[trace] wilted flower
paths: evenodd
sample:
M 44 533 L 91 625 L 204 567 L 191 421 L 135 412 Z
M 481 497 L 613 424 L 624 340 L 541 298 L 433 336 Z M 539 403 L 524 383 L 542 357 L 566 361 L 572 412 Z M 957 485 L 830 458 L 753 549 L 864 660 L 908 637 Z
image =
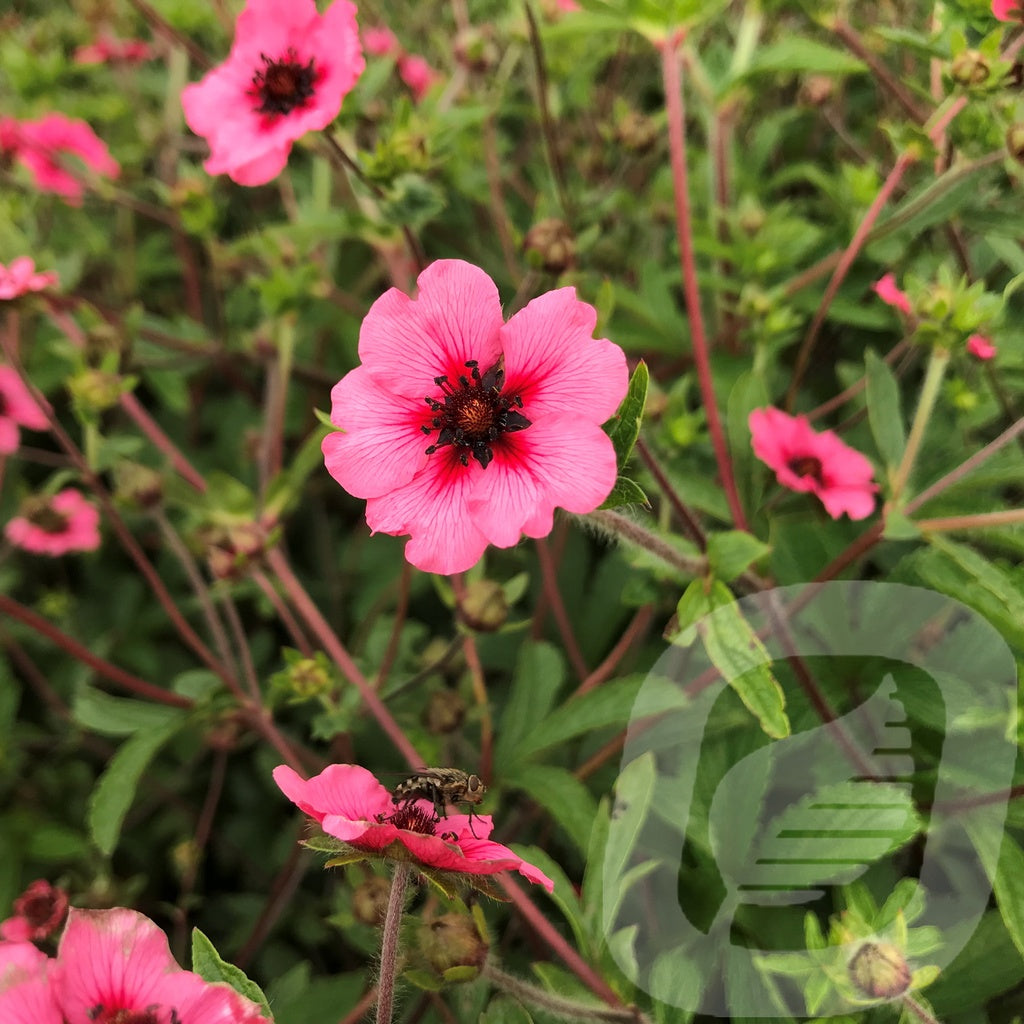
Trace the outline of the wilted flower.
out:
M 32 175 L 37 188 L 60 195 L 71 205 L 81 205 L 84 189 L 83 182 L 66 168 L 64 161 L 67 156 L 76 157 L 98 174 L 115 179 L 120 171 L 119 164 L 114 160 L 105 144 L 85 121 L 69 118 L 59 113 L 51 113 L 36 121 L 25 121 L 17 124 L 16 130 L 8 129 L 8 141 L 16 158 Z
M 480 559 L 488 543 L 507 548 L 523 535 L 540 538 L 550 532 L 556 505 L 577 513 L 591 512 L 608 496 L 616 477 L 615 451 L 600 425 L 613 415 L 628 388 L 625 355 L 616 344 L 592 338 L 597 311 L 577 299 L 574 288 L 562 288 L 538 297 L 503 324 L 498 290 L 484 271 L 460 260 L 437 260 L 418 277 L 419 297 L 415 300 L 392 288 L 374 303 L 363 322 L 358 343 L 362 365 L 348 373 L 332 390 L 332 421 L 345 432 L 333 432 L 322 443 L 328 470 L 347 491 L 367 500 L 366 520 L 373 531 L 412 535 L 405 552 L 409 562 L 426 571 L 448 574 L 465 570 Z
M 271 181 L 285 167 L 293 141 L 308 132 L 325 128 L 337 115 L 344 96 L 351 90 L 364 67 L 356 22 L 356 7 L 347 0 L 337 0 L 320 16 L 312 0 L 249 0 L 237 21 L 235 38 L 228 60 L 182 91 L 182 102 L 187 123 L 193 132 L 206 138 L 212 154 L 203 165 L 209 174 L 226 173 L 239 184 L 253 186 Z
M 833 431 L 815 432 L 804 416 L 791 416 L 778 409 L 766 408 L 752 411 L 749 418 L 753 449 L 756 456 L 774 470 L 780 484 L 795 491 L 814 493 L 822 502 L 829 515 L 835 519 L 845 513 L 853 520 L 866 518 L 874 510 L 877 487 L 873 481 L 874 469 L 867 458 L 841 441 Z
M 60 556 L 69 552 L 95 550 L 100 544 L 98 511 L 77 490 L 65 489 L 51 498 L 30 501 L 23 514 L 6 523 L 4 533 L 9 542 L 32 553 Z
M 510 849 L 486 838 L 494 828 L 490 816 L 473 814 L 471 824 L 469 815 L 453 813 L 438 821 L 431 801 L 421 799 L 396 805 L 387 789 L 365 767 L 333 764 L 309 780 L 303 780 L 291 767 L 279 766 L 272 774 L 281 791 L 303 811 L 315 819 L 326 834 L 340 840 L 356 852 L 418 863 L 421 868 L 466 875 L 489 875 L 512 869 L 552 892 L 553 882 L 542 871 L 522 859 Z
M 17 450 L 20 438 L 19 427 L 37 430 L 45 429 L 48 425 L 47 418 L 27 389 L 19 374 L 12 367 L 0 365 L 0 455 L 9 454 Z
M 412 93 L 415 101 L 419 102 L 424 98 L 431 88 L 441 77 L 422 56 L 411 54 L 405 54 L 398 59 L 398 68 L 399 76 Z
M 980 334 L 972 334 L 968 339 L 966 345 L 967 351 L 976 358 L 982 361 L 988 361 L 995 357 L 997 353 L 996 346 L 992 343 L 990 339 Z
M 44 940 L 54 933 L 63 923 L 68 910 L 68 901 L 66 893 L 58 887 L 51 886 L 48 881 L 40 879 L 31 883 L 13 904 L 14 916 L 0 923 L 0 936 L 3 940 L 19 942 L 35 942 Z
M 10 300 L 32 291 L 40 291 L 57 283 L 57 275 L 54 271 L 36 272 L 34 261 L 28 256 L 16 258 L 7 267 L 0 263 L 0 300 Z
M 891 273 L 887 273 L 872 287 L 881 300 L 906 314 L 910 314 L 912 310 L 909 298 L 896 284 L 895 276 Z

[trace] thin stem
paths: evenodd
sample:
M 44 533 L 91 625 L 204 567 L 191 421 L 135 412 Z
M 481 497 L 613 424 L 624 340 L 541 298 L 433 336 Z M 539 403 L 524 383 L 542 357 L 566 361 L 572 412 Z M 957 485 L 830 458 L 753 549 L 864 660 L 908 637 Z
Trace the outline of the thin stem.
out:
M 242 668 L 242 675 L 249 691 L 250 703 L 254 713 L 260 713 L 262 709 L 262 696 L 247 637 L 236 605 L 230 593 L 225 592 L 222 601 L 224 612 L 228 622 Z
M 860 253 L 878 217 L 907 170 L 916 161 L 916 156 L 910 153 L 903 153 L 899 157 L 862 219 L 845 251 L 841 255 L 798 353 L 785 403 L 788 410 L 793 411 L 798 390 L 809 363 L 811 354 L 832 303 L 855 260 Z
M 274 547 L 266 556 L 268 565 L 277 577 L 296 610 L 344 675 L 358 690 L 364 702 L 378 723 L 414 770 L 426 763 L 366 679 L 294 573 L 281 550 Z
M 252 577 L 274 608 L 275 612 L 286 628 L 297 648 L 304 657 L 310 658 L 313 654 L 313 649 L 305 633 L 278 591 L 262 571 L 257 570 L 252 573 Z
M 916 1016 L 925 1024 L 942 1024 L 939 1020 L 931 1014 L 917 1001 L 908 995 L 903 995 L 902 1000 L 903 1004 Z
M 680 552 L 670 544 L 649 530 L 620 513 L 609 510 L 598 510 L 581 517 L 582 521 L 595 524 L 606 532 L 646 550 L 690 578 L 703 575 L 707 568 L 706 558 L 693 558 Z
M 646 604 L 638 609 L 623 633 L 605 659 L 582 682 L 572 696 L 579 696 L 600 685 L 611 677 L 621 660 L 634 644 L 646 634 L 654 614 L 654 605 Z
M 668 120 L 668 128 L 675 203 L 676 225 L 686 305 L 694 358 L 709 430 L 721 481 L 736 529 L 747 530 L 747 525 L 737 489 L 727 444 L 714 390 L 709 350 L 703 319 L 694 252 L 688 180 L 684 101 L 678 48 L 684 36 L 681 32 L 671 33 L 662 45 L 662 70 Z
M 485 779 L 491 776 L 493 753 L 493 725 L 486 683 L 486 678 L 474 636 L 467 633 L 462 639 L 463 652 L 470 672 L 474 698 L 480 711 L 481 721 L 481 742 L 480 773 Z M 466 589 L 463 574 L 456 574 L 450 578 L 457 601 L 460 605 L 465 601 Z
M 668 501 L 676 515 L 684 531 L 702 552 L 706 549 L 707 543 L 706 536 L 695 513 L 688 508 L 642 436 L 638 437 L 635 446 L 635 450 L 653 476 L 664 496 Z
M 917 407 L 901 462 L 894 475 L 891 501 L 893 505 L 897 505 L 908 480 L 921 445 L 938 396 L 945 370 L 950 358 L 950 353 L 944 349 L 937 348 L 933 351 L 927 367 L 919 398 Z
M 201 474 L 195 469 L 184 455 L 140 404 L 134 394 L 126 392 L 121 394 L 119 401 L 122 408 L 157 448 L 168 458 L 176 472 L 181 476 L 198 492 L 205 493 L 207 484 Z
M 408 562 L 403 561 L 399 582 L 398 599 L 394 621 L 389 640 L 376 675 L 375 687 L 379 692 L 383 689 L 398 654 L 403 628 L 405 624 L 408 606 L 412 574 L 412 568 Z
M 481 138 L 490 199 L 491 215 L 509 276 L 514 281 L 520 279 L 522 274 L 512 236 L 511 223 L 504 197 L 502 182 L 502 174 L 495 123 L 495 116 L 493 112 L 484 118 L 481 128 L 482 133 Z
M 210 69 L 213 65 L 213 61 L 190 39 L 176 30 L 151 6 L 143 0 L 129 0 L 130 4 L 142 15 L 155 31 L 166 36 L 176 44 L 186 50 L 192 59 L 204 70 Z
M 833 397 L 805 414 L 808 421 L 812 422 L 840 408 L 866 389 L 867 379 L 866 374 Z M 911 349 L 911 344 L 908 339 L 902 339 L 883 357 L 883 361 L 890 366 Z
M 918 520 L 914 523 L 922 532 L 944 532 L 1010 525 L 1024 523 L 1024 509 L 1013 509 L 984 513 Z
M 637 1010 L 628 1008 L 622 1009 L 583 1004 L 555 994 L 529 983 L 490 964 L 485 964 L 481 974 L 496 987 L 525 1003 L 534 1005 L 539 1009 L 558 1018 L 566 1017 L 585 1021 L 592 1020 L 618 1022 L 623 1021 L 639 1021 L 645 1019 Z
M 545 538 L 537 538 L 535 543 L 542 579 L 543 590 L 547 598 L 547 602 L 553 615 L 568 658 L 577 677 L 581 681 L 587 677 L 589 671 L 572 627 L 558 584 L 557 573 L 551 551 Z
M 395 868 L 382 933 L 382 939 L 378 985 L 378 995 L 375 1020 L 377 1024 L 391 1024 L 392 1020 L 395 982 L 396 981 L 401 920 L 404 907 L 405 894 L 411 871 L 410 865 L 406 862 L 397 862 Z

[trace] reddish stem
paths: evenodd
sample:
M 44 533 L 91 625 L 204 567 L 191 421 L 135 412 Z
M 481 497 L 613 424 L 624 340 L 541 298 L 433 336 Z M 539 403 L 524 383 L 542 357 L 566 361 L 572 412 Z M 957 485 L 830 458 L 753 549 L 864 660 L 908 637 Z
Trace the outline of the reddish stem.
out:
M 683 32 L 671 33 L 662 45 L 662 69 L 668 119 L 668 131 L 675 200 L 676 225 L 685 297 L 694 358 L 709 430 L 722 484 L 736 528 L 742 530 L 748 529 L 736 486 L 731 461 L 715 394 L 708 345 L 702 315 L 693 244 L 686 151 L 685 113 L 678 48 L 683 38 Z
M 201 475 L 142 406 L 134 394 L 127 392 L 120 395 L 120 404 L 124 410 L 157 448 L 167 456 L 176 471 L 198 492 L 205 493 L 207 484 Z
M 579 696 L 600 685 L 612 676 L 619 663 L 635 642 L 646 634 L 654 614 L 654 605 L 647 604 L 638 609 L 615 645 L 598 667 L 585 678 L 572 696 Z
M 554 618 L 568 658 L 578 679 L 582 680 L 586 678 L 589 671 L 571 625 L 567 611 L 558 586 L 557 573 L 549 546 L 545 538 L 539 538 L 534 542 L 541 571 L 543 592 Z

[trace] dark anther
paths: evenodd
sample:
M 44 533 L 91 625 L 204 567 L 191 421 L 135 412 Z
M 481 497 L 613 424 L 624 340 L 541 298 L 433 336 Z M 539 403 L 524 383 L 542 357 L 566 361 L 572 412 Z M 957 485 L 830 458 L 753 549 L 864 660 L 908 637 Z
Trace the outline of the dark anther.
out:
M 292 47 L 282 57 L 274 59 L 264 54 L 259 55 L 264 67 L 254 73 L 248 95 L 257 103 L 256 112 L 272 118 L 289 114 L 294 109 L 304 107 L 313 96 L 317 85 L 323 74 L 316 69 L 313 59 L 303 64 Z

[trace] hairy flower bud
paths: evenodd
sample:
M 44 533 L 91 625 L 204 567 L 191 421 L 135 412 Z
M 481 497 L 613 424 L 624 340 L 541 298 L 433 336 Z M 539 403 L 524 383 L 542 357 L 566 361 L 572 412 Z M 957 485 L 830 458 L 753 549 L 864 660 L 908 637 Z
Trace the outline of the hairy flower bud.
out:
M 528 262 L 533 266 L 539 267 L 550 273 L 559 274 L 572 267 L 575 262 L 575 240 L 570 228 L 564 221 L 556 218 L 546 218 L 536 223 L 527 233 L 524 240 L 524 249 Z
M 122 380 L 118 375 L 95 369 L 88 369 L 69 379 L 68 388 L 77 407 L 85 414 L 99 414 L 116 405 L 124 388 Z
M 354 916 L 360 923 L 376 927 L 383 922 L 387 907 L 390 891 L 390 883 L 385 877 L 373 876 L 360 884 L 355 888 L 352 898 L 352 908 Z
M 456 60 L 468 70 L 475 73 L 486 73 L 497 66 L 501 55 L 490 28 L 486 26 L 480 28 L 471 26 L 457 33 L 454 43 L 454 55 Z
M 469 584 L 463 597 L 459 604 L 459 612 L 462 620 L 469 628 L 479 632 L 492 632 L 498 630 L 508 619 L 508 608 L 504 593 L 500 585 L 493 581 L 484 579 Z
M 912 973 L 900 949 L 889 943 L 866 942 L 848 963 L 849 976 L 855 987 L 863 994 L 871 998 L 882 999 L 891 999 L 901 995 L 909 988 Z
M 161 504 L 163 497 L 163 476 L 157 471 L 138 463 L 124 462 L 115 469 L 116 496 L 127 504 L 144 509 L 151 509 Z
M 1015 123 L 1008 128 L 1005 136 L 1006 146 L 1011 157 L 1017 162 L 1024 165 L 1024 123 Z
M 470 971 L 460 972 L 458 980 L 471 980 L 476 977 L 488 955 L 489 944 L 471 917 L 465 914 L 448 913 L 424 922 L 417 931 L 419 951 L 426 963 L 440 976 L 455 968 L 470 968 Z
M 977 50 L 966 50 L 958 55 L 953 61 L 950 67 L 950 74 L 954 81 L 963 86 L 981 85 L 988 80 L 990 73 L 990 67 L 985 58 Z
M 423 715 L 424 724 L 431 733 L 436 735 L 454 732 L 461 724 L 465 715 L 465 702 L 460 694 L 454 690 L 442 689 L 433 692 L 430 696 Z
M 659 137 L 658 126 L 652 118 L 638 111 L 630 109 L 620 116 L 615 124 L 615 139 L 624 149 L 637 154 L 645 153 L 652 149 Z

